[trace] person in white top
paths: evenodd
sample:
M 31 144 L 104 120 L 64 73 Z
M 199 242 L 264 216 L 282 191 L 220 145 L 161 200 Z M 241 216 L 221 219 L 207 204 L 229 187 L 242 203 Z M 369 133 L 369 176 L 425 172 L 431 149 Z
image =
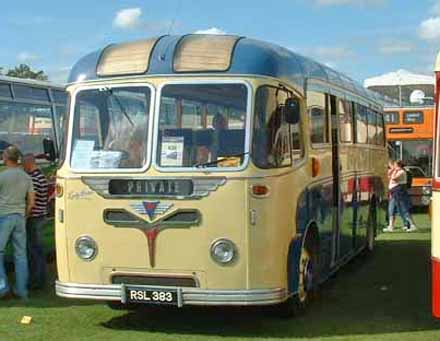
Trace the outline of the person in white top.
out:
M 407 182 L 407 174 L 403 167 L 403 161 L 394 162 L 396 161 L 390 161 L 388 170 L 389 186 L 388 185 L 389 193 L 389 204 L 388 208 L 389 224 L 387 228 L 383 229 L 384 232 L 391 232 L 394 230 L 394 226 L 396 211 L 398 211 L 404 223 L 404 227 L 408 227 L 406 231 L 411 232 L 417 230 L 410 213 L 409 201 L 407 197 L 408 195 L 406 186 Z

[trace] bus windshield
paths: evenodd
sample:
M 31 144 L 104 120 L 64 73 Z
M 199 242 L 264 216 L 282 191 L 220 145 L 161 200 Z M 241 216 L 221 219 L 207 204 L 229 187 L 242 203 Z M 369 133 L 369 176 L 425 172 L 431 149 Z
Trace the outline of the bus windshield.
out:
M 432 146 L 433 148 L 432 140 L 406 140 L 402 141 L 389 141 L 390 151 L 390 158 L 397 160 L 403 160 L 406 166 L 419 168 L 422 172 L 417 172 L 417 174 L 423 174 L 428 178 L 432 176 Z M 419 177 L 416 174 L 415 177 Z
M 148 128 L 150 113 L 151 90 L 147 87 L 116 87 L 85 90 L 79 92 L 76 97 L 70 161 L 72 168 L 88 170 L 96 169 L 100 170 L 119 169 L 141 169 L 146 165 L 147 153 L 148 148 L 147 144 Z
M 160 107 L 157 158 L 156 162 L 160 167 L 173 168 L 185 168 L 204 167 L 211 168 L 238 167 L 242 165 L 246 155 L 245 140 L 245 130 L 247 118 L 248 89 L 244 84 L 229 84 L 173 84 L 167 85 L 162 89 Z

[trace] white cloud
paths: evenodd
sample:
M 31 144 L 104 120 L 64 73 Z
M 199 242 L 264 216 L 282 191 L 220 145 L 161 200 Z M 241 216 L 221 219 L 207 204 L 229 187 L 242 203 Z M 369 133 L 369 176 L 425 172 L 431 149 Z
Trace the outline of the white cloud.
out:
M 369 6 L 372 5 L 381 5 L 385 4 L 388 0 L 314 0 L 315 4 L 319 6 L 333 6 L 354 5 Z
M 21 52 L 20 52 L 17 57 L 17 60 L 22 63 L 27 63 L 35 61 L 39 59 L 40 57 L 37 55 L 36 54 L 25 51 Z
M 412 43 L 406 42 L 391 41 L 389 42 L 383 43 L 379 48 L 379 52 L 384 55 L 388 55 L 405 54 L 412 52 L 414 50 L 414 46 Z
M 435 40 L 440 40 L 440 17 L 432 17 L 420 23 L 419 31 L 419 35 L 422 39 L 430 41 Z
M 199 30 L 193 33 L 198 34 L 208 34 L 221 35 L 225 35 L 226 33 L 226 32 L 216 27 L 211 27 L 211 28 L 203 30 Z
M 124 9 L 117 12 L 115 17 L 113 21 L 113 26 L 117 28 L 124 29 L 131 29 L 139 27 L 141 23 L 142 10 L 139 8 L 126 8 L 128 9 Z

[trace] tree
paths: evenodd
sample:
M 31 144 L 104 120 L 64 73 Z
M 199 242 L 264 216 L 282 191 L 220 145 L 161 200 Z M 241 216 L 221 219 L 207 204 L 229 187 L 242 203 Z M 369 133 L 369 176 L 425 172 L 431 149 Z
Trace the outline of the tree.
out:
M 6 72 L 6 76 L 8 76 L 27 79 L 33 79 L 45 81 L 48 80 L 48 76 L 41 70 L 37 71 L 33 71 L 28 65 L 24 64 L 19 64 L 21 65 L 17 66 L 13 69 L 9 69 L 7 73 Z

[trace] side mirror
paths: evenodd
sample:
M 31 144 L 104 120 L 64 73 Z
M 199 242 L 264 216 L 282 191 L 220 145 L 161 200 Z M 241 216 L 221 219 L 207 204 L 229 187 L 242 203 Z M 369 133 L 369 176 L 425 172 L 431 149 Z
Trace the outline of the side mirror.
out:
M 299 123 L 300 119 L 300 104 L 298 99 L 294 98 L 287 98 L 285 102 L 283 109 L 286 122 L 294 125 Z
M 46 156 L 47 160 L 51 161 L 55 161 L 57 159 L 57 155 L 55 147 L 54 142 L 53 140 L 49 138 L 45 138 L 43 141 L 43 147 L 44 153 Z

